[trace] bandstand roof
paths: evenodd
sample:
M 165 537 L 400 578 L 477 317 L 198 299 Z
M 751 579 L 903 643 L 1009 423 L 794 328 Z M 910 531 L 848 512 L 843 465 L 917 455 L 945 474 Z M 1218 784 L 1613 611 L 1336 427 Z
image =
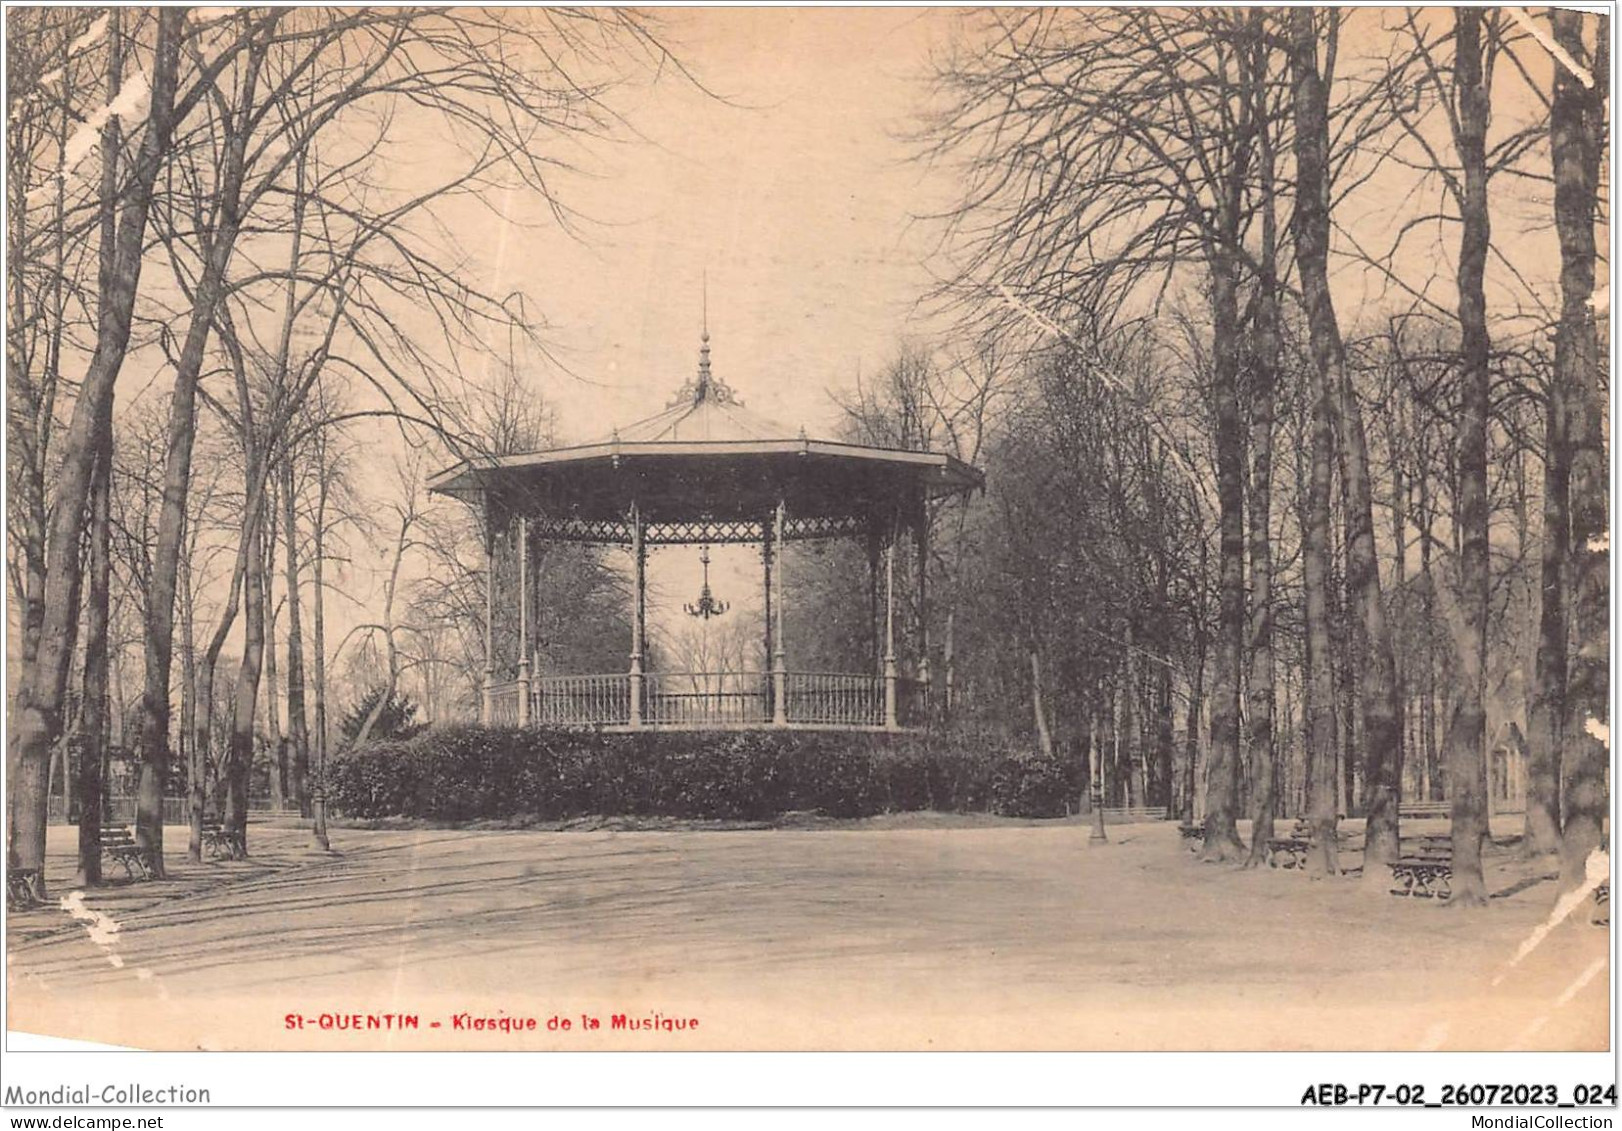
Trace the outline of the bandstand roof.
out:
M 488 492 L 516 509 L 587 522 L 620 520 L 633 499 L 647 520 L 654 523 L 758 521 L 781 501 L 796 519 L 868 518 L 899 505 L 913 507 L 925 499 L 969 491 L 984 485 L 981 471 L 949 455 L 812 438 L 805 429 L 781 425 L 747 409 L 727 385 L 711 375 L 707 331 L 701 345 L 699 370 L 661 412 L 623 426 L 590 443 L 510 455 L 469 458 L 433 477 L 427 485 L 432 492 L 474 499 Z

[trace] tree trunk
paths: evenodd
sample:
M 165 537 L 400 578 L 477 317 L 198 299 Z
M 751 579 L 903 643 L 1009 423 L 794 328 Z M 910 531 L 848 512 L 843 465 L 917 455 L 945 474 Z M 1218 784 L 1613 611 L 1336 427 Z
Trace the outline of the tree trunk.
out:
M 1032 681 L 1032 704 L 1038 748 L 1045 761 L 1051 761 L 1053 754 L 1053 745 L 1044 707 L 1042 674 L 1038 652 L 1033 648 L 1029 653 Z
M 1329 228 L 1329 147 L 1327 90 L 1318 68 L 1314 13 L 1309 8 L 1291 11 L 1293 98 L 1296 132 L 1297 184 L 1295 222 L 1298 267 L 1307 315 L 1312 356 L 1339 446 L 1346 479 L 1348 588 L 1356 601 L 1367 655 L 1358 679 L 1367 826 L 1364 879 L 1383 884 L 1380 865 L 1396 858 L 1398 852 L 1397 799 L 1399 777 L 1400 717 L 1390 638 L 1385 620 L 1375 549 L 1368 459 L 1360 411 L 1352 391 L 1328 279 Z
M 193 292 L 190 321 L 176 366 L 171 396 L 162 497 L 156 545 L 153 553 L 145 623 L 145 675 L 140 728 L 141 769 L 136 836 L 139 843 L 161 859 L 162 841 L 161 801 L 169 754 L 170 722 L 170 688 L 174 603 L 180 542 L 187 507 L 196 424 L 197 388 L 207 345 L 226 286 L 226 276 L 242 220 L 241 205 L 250 131 L 249 124 L 263 50 L 248 53 L 237 122 L 226 121 L 227 132 L 212 226 L 201 241 L 203 266 Z M 249 570 L 256 570 L 259 563 L 249 562 Z M 261 609 L 248 616 L 263 616 Z
M 1331 646 L 1328 597 L 1330 506 L 1333 454 L 1333 430 L 1329 391 L 1320 377 L 1313 385 L 1311 436 L 1311 464 L 1306 507 L 1306 527 L 1303 533 L 1303 574 L 1306 632 L 1306 674 L 1303 691 L 1307 736 L 1307 806 L 1316 850 L 1308 864 L 1312 873 L 1322 875 L 1339 875 L 1336 752 L 1336 687 L 1329 658 Z
M 236 837 L 239 850 L 247 851 L 247 817 L 254 748 L 254 726 L 264 645 L 264 627 L 263 516 L 253 519 L 249 532 L 249 549 L 243 583 L 245 634 L 237 684 L 227 756 L 222 773 L 225 785 L 225 803 L 221 824 Z M 257 470 L 250 456 L 250 483 Z
M 1144 805 L 1141 769 L 1143 761 L 1142 725 L 1140 716 L 1138 695 L 1139 681 L 1133 635 L 1129 624 L 1127 634 L 1126 662 L 1121 691 L 1122 708 L 1120 715 L 1125 757 L 1122 767 L 1123 804 L 1130 808 Z
M 1121 725 L 1118 688 L 1111 684 L 1107 697 L 1107 721 L 1109 740 L 1105 751 L 1101 751 L 1100 766 L 1100 791 L 1104 806 L 1118 806 L 1124 804 L 1123 800 L 1115 796 L 1115 790 L 1122 777 L 1120 772 L 1121 758 Z
M 309 762 L 309 738 L 306 714 L 297 525 L 292 457 L 290 452 L 282 465 L 282 495 L 288 618 L 287 675 L 288 736 L 292 755 L 292 792 L 302 816 L 310 816 Z
M 1331 658 L 1336 690 L 1338 787 L 1340 791 L 1339 812 L 1347 816 L 1363 816 L 1358 787 L 1358 761 L 1356 716 L 1357 708 L 1358 671 L 1366 635 L 1361 623 L 1352 613 L 1354 602 L 1345 587 L 1345 539 L 1336 539 L 1337 523 L 1344 526 L 1345 504 L 1344 468 L 1339 476 L 1342 504 L 1339 510 L 1331 509 L 1330 547 L 1330 573 L 1332 587 L 1328 597 L 1332 637 L 1342 644 Z M 1338 403 L 1331 392 L 1331 422 L 1335 419 Z M 1333 433 L 1338 437 L 1339 431 L 1332 422 Z
M 1437 649 L 1435 639 L 1435 608 L 1436 580 L 1433 568 L 1434 509 L 1430 473 L 1430 454 L 1427 428 L 1422 426 L 1419 433 L 1419 481 L 1418 485 L 1421 585 L 1421 617 L 1424 647 L 1421 710 L 1421 751 L 1426 788 L 1424 800 L 1443 801 L 1445 793 L 1438 738 Z
M 399 676 L 399 657 L 394 616 L 394 608 L 399 576 L 411 529 L 416 520 L 415 503 L 408 503 L 400 513 L 400 522 L 389 575 L 384 587 L 384 615 L 382 628 L 385 646 L 386 682 L 384 691 L 362 722 L 350 745 L 354 747 L 363 746 L 368 740 L 379 719 L 397 691 Z
M 1372 875 L 1369 864 L 1384 865 L 1398 858 L 1402 715 L 1390 629 L 1386 619 L 1374 531 L 1371 482 L 1364 426 L 1342 350 L 1334 355 L 1338 378 L 1331 387 L 1338 392 L 1340 407 L 1334 415 L 1341 430 L 1348 491 L 1347 534 L 1347 586 L 1360 618 L 1364 648 L 1357 683 L 1363 807 L 1366 819 L 1365 879 L 1384 884 L 1386 880 Z
M 96 310 L 96 342 L 61 449 L 64 458 L 56 474 L 41 627 L 35 662 L 24 666 L 16 697 L 9 746 L 14 750 L 17 775 L 11 798 L 10 848 L 20 868 L 43 868 L 48 805 L 46 777 L 51 748 L 61 734 L 63 708 L 79 621 L 80 555 L 92 471 L 101 430 L 110 427 L 115 384 L 126 352 L 141 269 L 154 180 L 170 145 L 180 33 L 187 14 L 181 9 L 160 9 L 145 132 L 131 178 L 120 188 L 116 169 L 121 145 L 118 117 L 110 117 L 102 135 L 103 169 L 101 203 L 102 246 Z M 110 30 L 109 101 L 115 100 L 121 87 L 121 29 L 116 22 Z
M 1605 94 L 1608 84 L 1608 25 L 1602 18 L 1592 59 L 1593 85 L 1585 88 L 1566 66 L 1557 63 L 1551 118 L 1556 224 L 1561 247 L 1562 310 L 1556 345 L 1555 384 L 1562 387 L 1568 415 L 1570 539 L 1566 571 L 1572 646 L 1561 736 L 1565 776 L 1560 886 L 1566 891 L 1583 885 L 1590 855 L 1600 846 L 1606 811 L 1606 775 L 1609 761 L 1608 472 L 1605 442 L 1606 404 L 1593 305 L 1596 253 L 1594 226 L 1605 129 Z M 1583 37 L 1584 15 L 1575 11 L 1551 9 L 1549 16 L 1557 43 L 1579 64 L 1591 56 Z
M 1549 382 L 1545 413 L 1543 520 L 1539 582 L 1540 602 L 1533 688 L 1527 706 L 1528 763 L 1522 853 L 1527 856 L 1556 853 L 1560 848 L 1561 828 L 1560 806 L 1562 730 L 1567 678 L 1567 624 L 1565 611 L 1563 571 L 1569 544 L 1568 507 L 1569 475 L 1565 419 L 1565 384 L 1560 378 L 1564 332 L 1563 326 L 1556 338 L 1556 376 Z
M 1266 122 L 1265 89 L 1266 49 L 1258 45 L 1253 85 L 1261 128 L 1259 178 L 1262 189 L 1262 250 L 1251 351 L 1251 476 L 1249 494 L 1249 548 L 1251 577 L 1249 621 L 1250 664 L 1248 688 L 1249 712 L 1249 739 L 1252 773 L 1252 836 L 1247 866 L 1256 867 L 1267 859 L 1276 816 L 1278 771 L 1274 726 L 1273 561 L 1271 551 L 1271 468 L 1278 356 L 1278 284 L 1275 270 L 1277 237 L 1273 195 L 1275 166 L 1270 123 Z
M 276 555 L 277 513 L 273 499 L 265 515 L 266 528 L 262 539 L 264 547 L 263 588 L 264 614 L 262 681 L 265 691 L 266 736 L 268 759 L 268 776 L 272 808 L 280 810 L 283 806 L 286 790 L 286 744 L 280 722 L 280 692 L 277 665 L 276 611 L 274 601 L 274 568 Z
M 1407 544 L 1406 533 L 1409 493 L 1403 460 L 1407 434 L 1406 416 L 1402 401 L 1398 400 L 1395 423 L 1388 420 L 1388 454 L 1391 470 L 1391 489 L 1390 504 L 1392 555 L 1390 624 L 1393 665 L 1394 702 L 1397 710 L 1395 768 L 1395 803 L 1400 805 L 1409 769 L 1407 758 L 1411 746 L 1408 727 L 1409 705 L 1407 690 L 1407 675 L 1405 618 L 1407 614 L 1406 555 Z
M 227 604 L 205 650 L 203 662 L 200 666 L 197 699 L 198 719 L 190 769 L 190 811 L 191 829 L 189 857 L 193 862 L 201 861 L 201 828 L 208 803 L 207 772 L 213 737 L 213 690 L 218 661 L 237 615 L 247 567 L 251 526 L 256 523 L 264 503 L 264 485 L 261 477 L 260 483 L 250 485 L 230 582 L 226 592 Z
M 197 542 L 195 529 L 187 532 L 188 548 L 180 563 L 182 572 L 178 580 L 178 603 L 181 637 L 180 655 L 181 661 L 181 687 L 180 691 L 181 727 L 177 742 L 177 757 L 184 759 L 189 771 L 192 762 L 191 747 L 195 740 L 196 728 L 196 691 L 197 687 L 195 621 L 196 606 L 192 567 Z
M 286 581 L 289 618 L 288 669 L 288 740 L 292 751 L 291 792 L 302 816 L 310 816 L 308 727 L 305 715 L 303 661 L 297 538 L 297 518 L 294 463 L 297 453 L 289 446 L 282 454 L 279 464 L 285 548 Z M 276 378 L 279 389 L 290 385 L 292 342 L 299 309 L 297 284 L 306 208 L 307 153 L 301 151 L 295 163 L 295 191 L 283 311 L 276 354 Z
M 1337 402 L 1345 358 L 1327 277 L 1329 240 L 1327 91 L 1318 67 L 1318 42 L 1312 9 L 1297 8 L 1290 11 L 1292 92 L 1297 172 L 1297 195 L 1294 228 L 1313 362 L 1312 455 L 1303 556 L 1307 633 L 1306 709 L 1309 722 L 1309 808 L 1315 846 L 1310 868 L 1316 874 L 1338 874 L 1336 779 L 1336 687 L 1330 660 L 1329 602 L 1330 512 Z
M 188 767 L 188 806 L 189 822 L 188 859 L 195 864 L 202 860 L 202 828 L 207 807 L 207 777 L 213 730 L 213 695 L 214 677 L 222 640 L 217 647 L 212 641 L 199 668 L 196 696 L 196 720 Z M 234 576 L 228 611 L 233 620 L 235 615 L 236 595 L 241 589 L 240 578 Z
M 1186 824 L 1192 824 L 1195 816 L 1195 788 L 1199 762 L 1199 734 L 1201 706 L 1204 700 L 1207 642 L 1202 621 L 1195 626 L 1195 650 L 1185 722 L 1184 765 L 1178 809 L 1179 821 Z
M 163 842 L 162 803 L 169 753 L 170 727 L 170 691 L 174 614 L 179 556 L 187 508 L 195 430 L 196 389 L 215 308 L 223 291 L 223 275 L 230 233 L 223 231 L 209 255 L 209 264 L 195 291 L 196 305 L 176 373 L 170 406 L 162 497 L 156 544 L 152 559 L 144 628 L 145 668 L 139 737 L 140 765 L 136 835 L 139 845 L 161 860 Z
M 1093 770 L 1093 721 L 1089 711 L 1083 710 L 1078 713 L 1080 730 L 1079 734 L 1075 736 L 1075 748 L 1079 754 L 1082 785 L 1078 800 L 1078 813 L 1083 816 L 1090 816 L 1093 808 L 1092 788 Z
M 67 780 L 69 776 L 67 747 L 81 737 L 69 731 L 53 748 L 47 772 L 47 794 L 48 798 L 58 793 L 65 797 Z
M 112 436 L 109 428 L 102 436 L 103 444 L 92 479 L 91 508 L 90 569 L 81 711 L 83 740 L 77 773 L 78 821 L 76 887 L 95 885 L 102 880 L 100 838 L 104 793 L 103 769 L 107 743 L 108 688 L 108 629 L 111 561 L 110 548 L 110 515 Z
M 1482 12 L 1476 8 L 1455 11 L 1456 97 L 1459 106 L 1457 143 L 1463 174 L 1461 209 L 1462 231 L 1457 274 L 1461 344 L 1460 392 L 1457 425 L 1459 563 L 1459 615 L 1453 628 L 1459 655 L 1456 704 L 1448 736 L 1448 782 L 1452 815 L 1453 905 L 1485 905 L 1487 898 L 1481 860 L 1481 846 L 1487 833 L 1485 803 L 1482 787 L 1485 731 L 1485 666 L 1486 632 L 1490 609 L 1489 514 L 1487 467 L 1490 396 L 1489 345 L 1483 277 L 1490 245 L 1485 144 L 1489 104 L 1483 76 Z
M 1249 741 L 1252 777 L 1252 836 L 1247 866 L 1256 867 L 1266 859 L 1277 813 L 1277 770 L 1273 723 L 1274 701 L 1270 523 L 1270 475 L 1272 412 L 1272 390 L 1257 390 L 1252 427 L 1252 474 L 1250 498 L 1250 551 L 1251 574 L 1249 624 L 1250 658 L 1248 695 L 1249 707 Z M 1266 363 L 1257 363 L 1257 381 L 1271 386 L 1271 374 L 1261 375 L 1270 368 Z
M 21 566 L 21 659 L 24 666 L 35 662 L 44 614 L 43 598 L 47 573 L 46 550 L 49 522 L 47 475 L 48 438 L 54 423 L 56 398 L 61 387 L 61 349 L 67 314 L 63 284 L 66 277 L 68 240 L 65 222 L 67 177 L 55 178 L 51 224 L 53 252 L 50 315 L 44 370 L 39 399 L 25 401 L 20 412 L 30 419 L 26 432 L 27 462 L 10 497 L 14 512 L 27 515 L 20 537 L 16 539 Z M 18 176 L 15 188 L 20 189 L 8 209 L 20 248 L 29 215 L 25 178 Z M 33 320 L 23 307 L 29 296 L 17 296 L 9 305 L 8 338 Z M 75 124 L 70 115 L 62 115 L 55 135 L 57 162 L 66 167 L 69 132 Z M 14 269 L 10 277 L 12 293 L 29 290 L 22 272 Z M 117 55 L 109 69 L 115 77 L 121 70 L 122 43 L 109 48 Z M 66 104 L 73 96 L 65 67 L 61 70 L 63 85 L 60 96 Z M 26 382 L 9 388 L 16 406 Z M 110 38 L 121 34 L 121 22 L 111 23 Z M 62 57 L 65 63 L 73 49 L 64 41 Z M 10 359 L 14 372 L 23 370 L 14 357 Z
M 1229 861 L 1245 848 L 1236 831 L 1240 774 L 1240 721 L 1245 620 L 1244 558 L 1245 554 L 1244 507 L 1245 447 L 1237 387 L 1238 312 L 1235 270 L 1230 253 L 1223 249 L 1211 254 L 1215 422 L 1219 524 L 1219 610 L 1211 711 L 1211 743 L 1207 771 L 1207 798 L 1202 860 Z
M 1105 828 L 1105 744 L 1100 734 L 1103 724 L 1103 707 L 1087 713 L 1087 810 L 1092 819 L 1087 836 L 1087 844 L 1109 844 L 1109 833 Z
M 1168 663 L 1163 662 L 1157 665 L 1155 703 L 1156 707 L 1155 770 L 1151 784 L 1149 802 L 1154 805 L 1165 805 L 1169 816 L 1174 815 L 1175 800 L 1171 792 L 1173 759 L 1175 755 L 1174 710 L 1172 691 L 1172 669 Z
M 326 687 L 326 663 L 323 577 L 326 506 L 328 502 L 330 466 L 327 460 L 324 436 L 318 434 L 316 438 L 317 496 L 313 527 L 312 569 L 314 680 L 314 779 L 308 790 L 315 839 L 323 850 L 331 849 L 326 820 L 326 763 L 328 736 Z

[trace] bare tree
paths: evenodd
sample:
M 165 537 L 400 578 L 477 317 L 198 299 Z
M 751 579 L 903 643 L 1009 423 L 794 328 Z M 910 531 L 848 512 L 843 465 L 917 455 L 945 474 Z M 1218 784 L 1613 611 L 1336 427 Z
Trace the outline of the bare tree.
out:
M 1561 856 L 1563 889 L 1584 884 L 1589 856 L 1600 844 L 1606 810 L 1606 776 L 1609 765 L 1609 547 L 1606 438 L 1606 382 L 1598 346 L 1593 300 L 1597 254 L 1595 237 L 1609 76 L 1609 20 L 1600 17 L 1593 45 L 1585 36 L 1586 17 L 1579 12 L 1550 9 L 1549 17 L 1554 37 L 1569 59 L 1557 60 L 1550 128 L 1555 180 L 1555 218 L 1561 249 L 1561 308 L 1554 378 L 1567 411 L 1565 437 L 1569 452 L 1569 563 L 1563 573 L 1571 626 L 1572 651 L 1561 728 L 1564 780 Z M 1587 83 L 1575 68 L 1590 67 Z
M 1291 12 L 1292 70 L 1295 84 L 1296 176 L 1295 249 L 1314 365 L 1342 466 L 1346 524 L 1347 589 L 1356 606 L 1366 658 L 1357 682 L 1365 808 L 1367 819 L 1364 876 L 1369 883 L 1381 883 L 1380 866 L 1397 859 L 1402 715 L 1393 648 L 1379 572 L 1372 508 L 1371 468 L 1361 412 L 1348 369 L 1346 352 L 1328 283 L 1333 168 L 1327 90 L 1332 79 L 1318 61 L 1320 36 L 1333 65 L 1341 18 L 1339 13 L 1298 9 Z M 1309 698 L 1313 710 L 1327 709 L 1320 695 Z M 1327 650 L 1314 649 L 1327 662 Z M 1318 474 L 1315 448 L 1314 482 Z M 1327 635 L 1313 637 L 1327 644 Z
M 330 445 L 331 427 L 322 427 L 312 433 L 310 446 L 314 464 L 316 497 L 312 521 L 311 559 L 312 581 L 313 709 L 314 717 L 313 784 L 310 790 L 314 838 L 323 850 L 330 849 L 325 800 L 329 731 L 327 715 L 327 657 L 325 639 L 325 606 L 326 594 L 324 568 L 330 543 L 329 501 L 342 480 L 343 454 Z M 326 384 L 318 381 L 314 393 L 313 406 L 318 417 L 330 418 L 332 401 Z
M 1257 175 L 1261 240 L 1249 320 L 1251 331 L 1245 354 L 1251 387 L 1248 392 L 1251 415 L 1249 446 L 1251 464 L 1248 497 L 1250 579 L 1248 641 L 1250 656 L 1248 687 L 1249 746 L 1252 777 L 1252 836 L 1247 866 L 1256 867 L 1267 858 L 1278 806 L 1278 771 L 1274 721 L 1276 693 L 1274 675 L 1274 558 L 1272 550 L 1272 454 L 1280 354 L 1280 292 L 1278 269 L 1276 134 L 1270 103 L 1271 45 L 1263 11 L 1250 11 L 1247 65 L 1242 72 L 1246 93 L 1253 103 L 1252 117 L 1261 124 L 1257 128 Z
M 557 13 L 511 17 L 491 11 L 366 9 L 352 12 L 241 15 L 245 46 L 228 90 L 215 83 L 201 141 L 216 154 L 214 175 L 200 185 L 208 206 L 188 234 L 196 267 L 192 281 L 182 280 L 190 299 L 189 324 L 175 364 L 169 451 L 148 615 L 142 735 L 143 779 L 138 839 L 161 858 L 161 822 L 155 812 L 169 736 L 168 684 L 172 637 L 173 570 L 190 474 L 197 388 L 216 312 L 227 294 L 228 274 L 244 223 L 327 133 L 341 128 L 360 103 L 413 103 L 474 138 L 483 151 L 427 198 L 484 186 L 506 175 L 553 201 L 538 138 L 563 130 L 587 132 L 606 128 L 596 87 L 565 71 L 564 54 L 595 64 L 596 33 L 623 32 L 637 50 L 657 52 L 652 40 L 634 18 Z M 447 335 L 506 324 L 529 333 L 523 313 L 418 256 L 405 261 L 413 287 L 447 323 Z M 421 411 L 436 412 L 434 389 L 402 380 L 402 369 L 371 341 L 370 352 Z M 396 251 L 404 248 L 387 226 L 395 218 L 350 208 L 358 226 Z M 365 340 L 359 319 L 364 311 L 395 325 L 375 302 L 352 296 L 345 306 L 348 330 Z M 527 50 L 539 52 L 552 66 L 530 69 L 516 60 Z M 421 363 L 425 357 L 397 333 L 391 345 Z M 386 287 L 399 286 L 399 276 L 379 276 Z
M 10 743 L 17 771 L 11 785 L 11 843 L 20 868 L 43 868 L 49 761 L 53 744 L 62 731 L 62 713 L 79 616 L 80 548 L 91 476 L 103 432 L 110 427 L 113 390 L 128 344 L 154 182 L 169 145 L 174 116 L 180 33 L 185 11 L 169 8 L 158 12 L 149 86 L 149 109 L 140 148 L 126 175 L 121 158 L 122 127 L 118 116 L 108 114 L 100 142 L 103 166 L 100 217 L 101 238 L 96 307 L 97 338 L 61 448 L 63 459 L 55 484 L 45 559 L 47 574 L 42 590 L 39 642 L 33 663 L 25 666 L 17 688 Z M 116 29 L 108 55 L 107 105 L 117 103 L 124 83 L 122 38 Z
M 267 509 L 266 529 L 262 538 L 265 557 L 263 571 L 264 632 L 262 665 L 269 782 L 272 806 L 279 809 L 284 806 L 286 796 L 287 746 L 280 720 L 280 695 L 276 625 L 279 615 L 279 607 L 275 600 L 275 564 L 280 515 L 277 499 L 279 488 Z
M 399 634 L 402 628 L 394 617 L 402 565 L 407 553 L 420 546 L 415 535 L 421 520 L 419 501 L 422 495 L 422 476 L 419 458 L 413 458 L 397 466 L 401 498 L 392 505 L 396 522 L 383 591 L 382 621 L 356 625 L 352 632 L 364 632 L 380 635 L 383 641 L 385 686 L 362 721 L 351 745 L 363 745 L 397 691 L 401 669 Z
M 1569 459 L 1566 429 L 1566 390 L 1563 382 L 1552 375 L 1545 385 L 1542 503 L 1537 641 L 1532 692 L 1528 697 L 1527 718 L 1528 759 L 1526 808 L 1521 849 L 1527 856 L 1558 853 L 1561 839 L 1561 759 L 1567 677 L 1568 633 L 1563 572 L 1569 555 Z
M 306 713 L 298 520 L 293 472 L 294 455 L 289 451 L 282 460 L 281 492 L 283 509 L 283 531 L 285 539 L 286 601 L 288 612 L 287 704 L 288 716 L 288 737 L 292 752 L 291 777 L 292 794 L 302 815 L 308 815 L 310 807 L 309 774 L 309 733 Z
M 240 851 L 247 852 L 248 803 L 254 748 L 254 726 L 264 654 L 265 609 L 265 529 L 267 518 L 262 507 L 260 515 L 245 525 L 247 548 L 242 597 L 245 627 L 242 655 L 235 687 L 229 739 L 221 774 L 225 784 L 222 826 L 233 836 Z M 261 474 L 262 451 L 250 451 L 245 462 L 249 479 Z
M 58 405 L 64 401 L 63 349 L 76 347 L 82 324 L 95 203 L 70 175 L 70 146 L 77 147 L 73 107 L 81 85 L 92 91 L 100 85 L 95 53 L 78 47 L 100 27 L 116 52 L 121 52 L 122 12 L 95 15 L 91 10 L 31 8 L 9 13 L 6 43 L 8 91 L 7 180 L 8 260 L 6 336 L 7 394 L 8 572 L 14 598 L 21 610 L 21 661 L 30 664 L 36 654 L 42 623 L 54 438 L 60 427 Z
M 1454 58 L 1455 135 L 1463 175 L 1458 194 L 1462 231 L 1457 270 L 1461 340 L 1461 410 L 1457 425 L 1459 487 L 1456 518 L 1461 534 L 1459 577 L 1461 615 L 1454 629 L 1460 666 L 1453 719 L 1448 731 L 1448 783 L 1451 806 L 1454 867 L 1453 898 L 1456 906 L 1485 905 L 1486 897 L 1480 854 L 1486 836 L 1485 755 L 1485 716 L 1486 640 L 1490 601 L 1488 444 L 1491 380 L 1484 276 L 1491 238 L 1487 198 L 1486 142 L 1491 74 L 1490 40 L 1496 35 L 1496 15 L 1462 8 L 1455 11 Z
M 963 154 L 966 191 L 950 223 L 970 248 L 955 285 L 984 311 L 994 330 L 1069 318 L 1081 309 L 1103 314 L 1159 299 L 1183 263 L 1199 264 L 1211 339 L 1208 400 L 1215 461 L 1220 583 L 1211 702 L 1212 742 L 1207 774 L 1205 859 L 1225 861 L 1244 849 L 1238 837 L 1241 695 L 1245 639 L 1244 528 L 1245 431 L 1238 372 L 1241 286 L 1254 265 L 1244 242 L 1257 207 L 1252 187 L 1259 132 L 1267 126 L 1243 77 L 1260 24 L 1227 12 L 1095 9 L 999 13 L 983 43 L 948 63 L 939 77 L 952 101 L 928 131 L 933 154 Z
M 1329 577 L 1330 502 L 1337 404 L 1336 383 L 1343 382 L 1344 350 L 1328 284 L 1329 216 L 1328 97 L 1318 57 L 1319 43 L 1317 13 L 1306 7 L 1290 11 L 1291 70 L 1293 83 L 1294 151 L 1296 165 L 1295 248 L 1312 353 L 1311 450 L 1303 551 L 1308 670 L 1307 695 L 1309 784 L 1308 799 L 1315 843 L 1314 866 L 1320 873 L 1337 874 L 1334 677 L 1330 666 Z
M 79 806 L 76 883 L 82 886 L 99 883 L 101 876 L 101 830 L 104 796 L 104 772 L 108 726 L 108 615 L 111 572 L 111 518 L 112 438 L 110 429 L 105 435 L 92 481 L 88 601 L 81 709 L 82 732 L 77 779 Z

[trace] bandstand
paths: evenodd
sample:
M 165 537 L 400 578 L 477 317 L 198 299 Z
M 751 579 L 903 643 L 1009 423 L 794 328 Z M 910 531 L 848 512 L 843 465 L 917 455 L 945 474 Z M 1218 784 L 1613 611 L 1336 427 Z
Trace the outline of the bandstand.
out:
M 468 501 L 483 517 L 486 556 L 485 667 L 480 720 L 487 725 L 589 726 L 608 730 L 770 728 L 898 730 L 921 726 L 927 716 L 930 680 L 927 603 L 928 502 L 983 486 L 981 472 L 949 455 L 815 439 L 772 423 L 749 411 L 726 384 L 712 375 L 708 330 L 702 339 L 698 372 L 662 411 L 590 444 L 511 455 L 470 458 L 434 477 L 428 489 Z M 647 647 L 646 567 L 649 550 L 666 545 L 758 544 L 761 548 L 765 671 L 675 672 L 652 670 Z M 537 675 L 535 613 L 548 594 L 534 567 L 538 547 L 549 541 L 624 547 L 631 558 L 631 644 L 627 668 L 622 672 Z M 858 539 L 867 549 L 877 652 L 868 672 L 796 671 L 784 631 L 783 552 L 789 542 L 834 538 Z M 896 557 L 904 540 L 917 558 L 911 656 L 897 655 Z

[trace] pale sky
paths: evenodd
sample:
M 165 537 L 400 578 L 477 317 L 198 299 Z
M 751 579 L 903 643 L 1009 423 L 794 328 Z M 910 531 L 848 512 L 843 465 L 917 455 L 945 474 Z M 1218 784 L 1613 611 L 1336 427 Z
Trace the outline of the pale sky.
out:
M 596 150 L 598 182 L 568 181 L 571 202 L 600 222 L 586 227 L 582 243 L 552 231 L 521 233 L 502 247 L 502 231 L 489 231 L 482 255 L 497 264 L 503 287 L 521 288 L 539 302 L 562 360 L 580 381 L 540 365 L 534 371 L 542 393 L 557 404 L 565 439 L 591 437 L 659 410 L 696 367 L 705 272 L 715 372 L 756 412 L 794 426 L 832 423 L 831 388 L 852 385 L 859 365 L 870 375 L 895 353 L 902 336 L 921 331 L 912 306 L 930 282 L 923 265 L 929 230 L 909 223 L 913 212 L 948 201 L 954 186 L 910 161 L 897 138 L 916 106 L 929 43 L 950 27 L 951 16 L 936 10 L 848 9 L 663 10 L 669 40 L 715 98 L 673 76 L 615 101 L 642 139 Z

